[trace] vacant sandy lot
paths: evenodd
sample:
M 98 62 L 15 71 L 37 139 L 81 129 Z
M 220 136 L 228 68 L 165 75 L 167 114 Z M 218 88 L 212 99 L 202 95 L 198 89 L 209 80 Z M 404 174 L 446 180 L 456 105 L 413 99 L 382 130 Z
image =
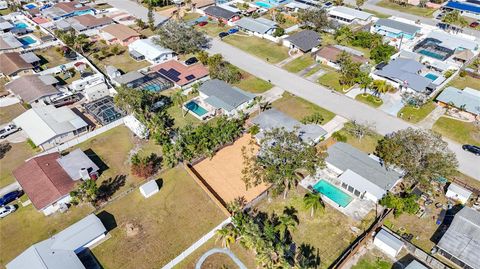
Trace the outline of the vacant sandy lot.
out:
M 247 202 L 251 201 L 267 189 L 267 185 L 259 185 L 247 190 L 245 184 L 242 180 L 243 158 L 241 152 L 243 146 L 250 148 L 249 143 L 251 139 L 251 135 L 247 134 L 237 140 L 233 145 L 225 147 L 221 150 L 211 159 L 208 158 L 193 166 L 193 168 L 203 179 L 221 198 L 223 202 L 228 203 L 234 200 L 235 198 L 243 196 Z

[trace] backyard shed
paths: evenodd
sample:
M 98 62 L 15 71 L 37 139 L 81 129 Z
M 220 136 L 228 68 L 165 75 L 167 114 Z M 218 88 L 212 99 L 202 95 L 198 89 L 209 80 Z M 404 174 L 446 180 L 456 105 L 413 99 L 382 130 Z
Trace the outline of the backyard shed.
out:
M 396 257 L 398 255 L 401 250 L 403 246 L 403 242 L 389 232 L 384 229 L 381 229 L 375 236 L 374 241 L 374 245 L 383 252 L 388 255 L 392 257 Z
M 472 192 L 466 189 L 455 183 L 451 183 L 449 186 L 445 195 L 447 198 L 455 200 L 463 204 L 465 204 L 468 200 L 472 194 Z
M 155 180 L 151 180 L 144 184 L 139 187 L 141 193 L 145 198 L 149 198 L 150 197 L 158 192 L 159 192 L 159 187 Z

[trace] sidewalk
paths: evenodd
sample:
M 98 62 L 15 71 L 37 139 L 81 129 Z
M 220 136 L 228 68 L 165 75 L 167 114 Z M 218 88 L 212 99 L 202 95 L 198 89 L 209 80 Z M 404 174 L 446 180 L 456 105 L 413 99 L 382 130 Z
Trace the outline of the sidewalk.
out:
M 431 129 L 436 121 L 443 115 L 445 114 L 446 110 L 445 108 L 440 106 L 436 106 L 436 107 L 428 116 L 418 123 L 418 126 L 423 128 L 426 129 Z

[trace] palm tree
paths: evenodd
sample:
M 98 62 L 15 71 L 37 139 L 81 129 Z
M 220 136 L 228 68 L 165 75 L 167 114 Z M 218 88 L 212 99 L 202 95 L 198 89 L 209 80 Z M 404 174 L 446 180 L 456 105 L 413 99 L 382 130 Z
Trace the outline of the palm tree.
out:
M 382 94 L 384 94 L 394 89 L 394 87 L 383 80 L 374 80 L 372 84 L 373 84 L 373 89 L 374 89 L 376 94 L 378 97 Z
M 220 229 L 216 231 L 216 232 L 219 237 L 218 236 L 217 241 L 218 239 L 222 240 L 222 246 L 228 248 L 230 248 L 231 244 L 235 243 L 237 239 L 238 235 L 235 228 L 231 228 L 231 226 L 227 226 Z
M 283 213 L 278 219 L 278 223 L 276 227 L 276 229 L 279 233 L 281 238 L 284 239 L 288 232 L 295 229 L 296 228 L 297 222 L 294 216 L 287 214 Z
M 177 91 L 176 91 L 172 94 L 171 99 L 174 104 L 179 106 L 181 109 L 181 107 L 183 103 L 186 99 L 186 97 L 183 93 L 181 89 Z
M 313 218 L 315 211 L 320 210 L 322 210 L 323 211 L 325 206 L 324 205 L 320 194 L 318 193 L 308 193 L 304 196 L 303 201 L 305 209 L 310 209 L 311 211 L 311 217 Z

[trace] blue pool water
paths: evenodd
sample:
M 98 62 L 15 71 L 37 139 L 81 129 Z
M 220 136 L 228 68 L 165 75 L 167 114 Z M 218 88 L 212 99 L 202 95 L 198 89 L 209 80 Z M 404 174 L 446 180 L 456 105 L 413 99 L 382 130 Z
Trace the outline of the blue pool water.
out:
M 16 28 L 20 28 L 23 29 L 28 27 L 29 26 L 25 23 L 23 22 L 17 22 L 19 23 L 15 23 L 14 25 Z
M 37 7 L 35 4 L 28 4 L 24 6 L 25 8 L 29 9 L 33 9 Z
M 435 81 L 438 77 L 437 75 L 430 73 L 429 73 L 425 75 L 425 77 L 433 81 Z
M 313 189 L 320 193 L 324 195 L 342 207 L 346 207 L 353 199 L 352 197 L 347 194 L 343 191 L 332 184 L 324 180 L 319 180 L 313 187 Z
M 259 6 L 260 7 L 268 9 L 273 7 L 272 6 L 272 5 L 269 4 L 261 1 L 257 1 L 256 3 L 255 1 L 255 5 Z
M 143 88 L 146 90 L 156 92 L 160 90 L 162 88 L 158 85 L 149 85 Z
M 426 56 L 440 60 L 444 60 L 444 56 L 430 51 L 424 50 L 420 50 L 417 52 Z
M 191 101 L 186 104 L 185 105 L 186 108 L 191 111 L 197 115 L 201 117 L 201 116 L 205 115 L 208 111 L 202 107 L 197 104 L 196 102 L 192 101 Z
M 26 36 L 18 39 L 22 44 L 23 46 L 27 46 L 33 44 L 37 42 L 36 40 L 29 36 Z

